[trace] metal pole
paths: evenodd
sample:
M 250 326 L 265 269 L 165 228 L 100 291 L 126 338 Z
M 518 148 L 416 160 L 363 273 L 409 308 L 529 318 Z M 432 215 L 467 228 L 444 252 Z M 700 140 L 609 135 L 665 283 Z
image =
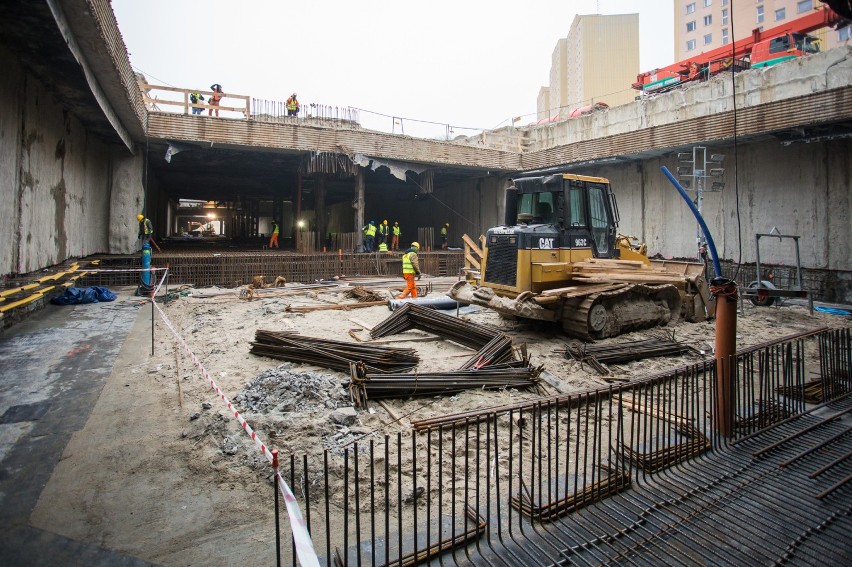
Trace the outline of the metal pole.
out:
M 737 285 L 735 281 L 720 277 L 713 280 L 712 290 L 716 298 L 716 323 L 715 346 L 716 376 L 716 411 L 714 417 L 714 424 L 721 437 L 732 437 L 735 408 L 734 403 L 734 383 L 733 379 L 736 362 Z
M 272 465 L 274 472 L 274 495 L 275 517 L 275 530 L 276 552 L 276 563 L 277 567 L 281 567 L 280 540 L 279 498 L 279 486 L 278 482 L 279 470 L 279 464 L 278 449 L 271 450 L 273 456 Z

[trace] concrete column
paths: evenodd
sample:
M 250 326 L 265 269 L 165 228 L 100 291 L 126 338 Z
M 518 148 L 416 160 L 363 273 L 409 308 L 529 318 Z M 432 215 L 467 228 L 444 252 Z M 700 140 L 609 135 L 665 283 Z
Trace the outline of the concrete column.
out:
M 358 165 L 358 172 L 356 177 L 355 192 L 355 198 L 353 202 L 354 213 L 355 231 L 357 235 L 358 248 L 362 250 L 363 244 L 363 233 L 360 229 L 364 226 L 365 190 L 365 174 L 363 168 Z
M 326 188 L 326 175 L 321 173 L 315 173 L 315 188 L 314 192 L 315 208 L 316 229 L 317 233 L 317 246 L 318 250 L 322 250 L 325 242 L 326 226 L 325 210 Z

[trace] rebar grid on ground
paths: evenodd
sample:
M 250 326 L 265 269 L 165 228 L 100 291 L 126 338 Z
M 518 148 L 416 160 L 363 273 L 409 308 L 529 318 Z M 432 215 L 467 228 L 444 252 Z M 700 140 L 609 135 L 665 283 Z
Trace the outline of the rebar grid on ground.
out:
M 716 406 L 714 365 L 695 365 L 668 378 L 645 380 L 492 413 L 487 420 L 471 415 L 459 425 L 438 425 L 420 433 L 388 435 L 316 457 L 291 457 L 288 475 L 304 506 L 316 547 L 326 565 L 406 565 L 438 559 L 444 564 L 475 565 L 526 565 L 626 563 L 649 565 L 841 563 L 852 551 L 848 534 L 852 497 L 848 481 L 852 435 L 847 435 L 852 407 L 852 394 L 842 394 L 821 406 L 807 407 L 803 399 L 783 396 L 780 389 L 796 386 L 819 372 L 826 392 L 849 391 L 849 371 L 852 367 L 852 332 L 845 329 L 822 332 L 815 338 L 799 337 L 737 355 L 736 442 L 719 436 L 712 428 Z M 787 408 L 789 417 L 774 411 L 760 419 L 746 419 L 778 405 Z M 482 521 L 469 519 L 469 506 Z

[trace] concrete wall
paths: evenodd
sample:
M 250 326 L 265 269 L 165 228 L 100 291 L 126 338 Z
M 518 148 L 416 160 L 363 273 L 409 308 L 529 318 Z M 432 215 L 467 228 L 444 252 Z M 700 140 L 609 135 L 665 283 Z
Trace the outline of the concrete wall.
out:
M 742 240 L 742 263 L 753 263 L 756 258 L 755 233 L 768 233 L 773 227 L 784 234 L 799 235 L 802 267 L 817 270 L 852 271 L 852 257 L 849 253 L 848 240 L 852 230 L 850 181 L 852 177 L 852 140 L 821 143 L 782 145 L 775 140 L 739 146 L 737 165 L 741 182 L 739 186 L 739 217 L 734 177 L 735 163 L 733 147 L 714 148 L 714 152 L 725 154 L 725 188 L 719 193 L 705 193 L 703 213 L 721 258 L 736 261 L 740 258 L 739 245 Z M 693 257 L 695 253 L 696 223 L 687 206 L 660 171 L 662 164 L 672 170 L 677 164 L 676 155 L 670 155 L 659 159 L 619 166 L 592 167 L 583 172 L 609 178 L 618 200 L 621 217 L 620 231 L 636 236 L 648 243 L 650 255 L 658 253 L 666 257 Z M 795 250 L 793 241 L 761 238 L 760 246 L 761 262 L 790 265 L 795 263 Z M 852 289 L 840 293 L 840 300 L 849 302 Z
M 7 50 L 0 48 L 0 66 L 4 71 L 4 79 L 0 84 L 0 213 L 0 240 L 0 273 L 27 273 L 62 262 L 69 258 L 104 252 L 128 252 L 132 250 L 131 242 L 120 237 L 129 230 L 134 240 L 136 236 L 135 211 L 130 225 L 126 209 L 136 207 L 136 201 L 142 193 L 143 160 L 105 143 L 87 131 L 74 116 L 68 113 L 42 83 L 32 77 Z

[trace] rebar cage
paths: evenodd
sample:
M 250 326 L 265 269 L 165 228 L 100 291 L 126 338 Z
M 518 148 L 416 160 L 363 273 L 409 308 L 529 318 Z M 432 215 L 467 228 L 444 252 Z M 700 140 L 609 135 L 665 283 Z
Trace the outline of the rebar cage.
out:
M 314 455 L 293 455 L 282 464 L 282 472 L 302 504 L 316 550 L 325 565 L 411 565 L 418 564 L 505 565 L 596 564 L 618 562 L 659 565 L 799 563 L 848 559 L 852 546 L 848 536 L 852 495 L 845 483 L 849 481 L 852 345 L 849 328 L 806 333 L 744 350 L 735 356 L 734 437 L 725 439 L 714 430 L 716 406 L 716 366 L 709 362 L 603 389 L 525 402 L 500 408 L 414 421 L 411 433 L 366 437 L 351 446 Z M 286 560 L 297 565 L 292 547 Z

